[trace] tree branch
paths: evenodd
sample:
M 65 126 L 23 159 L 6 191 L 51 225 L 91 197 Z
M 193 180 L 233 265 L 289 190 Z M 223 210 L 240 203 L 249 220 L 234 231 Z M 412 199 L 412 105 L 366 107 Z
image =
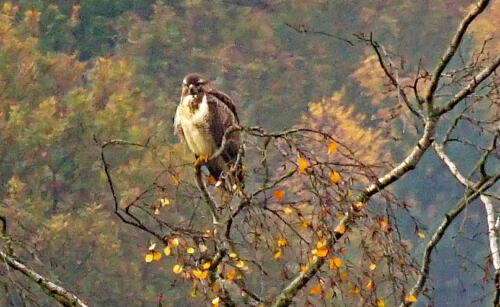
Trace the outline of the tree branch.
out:
M 64 306 L 70 306 L 87 307 L 87 305 L 79 298 L 74 294 L 62 287 L 52 282 L 39 274 L 32 269 L 22 263 L 14 258 L 6 254 L 2 251 L 0 251 L 0 257 L 12 268 L 20 272 L 37 284 L 47 295 L 52 297 L 58 302 Z

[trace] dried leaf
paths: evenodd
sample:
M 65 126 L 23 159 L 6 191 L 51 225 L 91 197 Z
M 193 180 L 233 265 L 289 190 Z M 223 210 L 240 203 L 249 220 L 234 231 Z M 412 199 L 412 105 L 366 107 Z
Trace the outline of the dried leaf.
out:
M 276 189 L 275 191 L 274 189 L 273 196 L 274 198 L 279 201 L 283 198 L 284 192 L 282 190 L 278 189 Z
M 298 169 L 299 169 L 299 173 L 304 173 L 308 166 L 307 160 L 299 156 L 297 159 Z
M 340 174 L 336 171 L 331 171 L 329 177 L 331 182 L 335 184 L 338 184 L 339 183 L 341 179 Z
M 161 259 L 162 255 L 160 252 L 154 251 L 152 252 L 153 258 L 153 260 L 157 261 Z
M 369 290 L 373 289 L 374 283 L 372 280 L 369 280 L 369 281 L 365 287 L 365 290 Z
M 406 300 L 409 302 L 413 302 L 412 303 L 417 301 L 417 300 L 416 296 L 413 295 L 409 295 Z
M 309 290 L 309 293 L 315 295 L 315 294 L 319 294 L 321 291 L 322 290 L 321 285 L 319 285 L 319 284 L 315 286 Z
M 334 142 L 330 141 L 328 145 L 328 152 L 326 153 L 330 154 L 333 154 L 336 150 L 336 144 Z
M 208 271 L 204 270 L 203 271 L 199 270 L 193 270 L 192 272 L 195 277 L 199 279 L 205 279 L 207 277 Z
M 276 260 L 280 258 L 282 253 L 281 249 L 280 251 L 279 249 L 278 251 L 274 253 L 274 259 Z
M 183 270 L 183 265 L 179 264 L 178 264 L 174 265 L 174 266 L 172 270 L 174 274 L 180 274 Z

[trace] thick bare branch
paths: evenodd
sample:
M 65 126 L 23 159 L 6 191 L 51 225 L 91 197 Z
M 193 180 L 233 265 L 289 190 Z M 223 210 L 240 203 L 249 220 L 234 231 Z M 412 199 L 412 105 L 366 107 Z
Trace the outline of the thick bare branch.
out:
M 47 279 L 13 257 L 6 254 L 2 251 L 0 251 L 0 256 L 9 266 L 15 270 L 20 272 L 37 284 L 47 295 L 52 297 L 58 302 L 64 306 L 75 306 L 86 307 L 87 305 L 79 298 L 77 296 L 61 286 L 58 285 Z

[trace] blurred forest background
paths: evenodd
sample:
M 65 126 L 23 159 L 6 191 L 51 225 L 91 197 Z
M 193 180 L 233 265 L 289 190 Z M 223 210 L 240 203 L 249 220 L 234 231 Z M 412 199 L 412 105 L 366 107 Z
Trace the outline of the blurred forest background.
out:
M 279 0 L 156 1 L 148 0 L 84 0 L 78 1 L 20 0 L 0 3 L 0 215 L 7 217 L 8 233 L 19 242 L 18 255 L 33 268 L 76 293 L 91 306 L 155 306 L 161 294 L 167 306 L 178 304 L 197 306 L 203 302 L 171 272 L 174 262 L 166 257 L 158 264 L 144 262 L 151 238 L 119 220 L 113 213 L 112 199 L 94 138 L 98 140 L 121 139 L 142 144 L 148 140 L 155 152 L 126 147 L 114 149 L 108 158 L 123 201 L 133 199 L 162 166 L 192 161 L 173 135 L 172 120 L 179 97 L 182 77 L 188 72 L 201 72 L 211 79 L 213 86 L 227 92 L 235 100 L 242 124 L 276 130 L 298 126 L 309 126 L 337 133 L 348 143 L 364 144 L 365 156 L 372 161 L 400 161 L 415 142 L 416 134 L 404 116 L 393 116 L 397 103 L 370 48 L 352 34 L 371 32 L 401 66 L 401 71 L 415 71 L 418 65 L 430 69 L 437 63 L 462 17 L 473 2 L 469 0 L 382 0 L 378 1 L 312 0 L 283 1 Z M 469 207 L 437 249 L 431 268 L 432 303 L 438 306 L 472 305 L 489 306 L 493 295 L 487 233 L 484 208 L 477 204 Z M 408 206 L 408 213 L 400 215 L 399 226 L 413 256 L 420 257 L 428 230 L 433 230 L 446 212 L 463 194 L 463 189 L 435 156 L 428 154 L 414 171 L 390 188 Z M 494 54 L 500 51 L 500 1 L 494 1 L 474 23 L 452 64 L 457 65 L 491 37 L 486 47 Z M 191 204 L 176 196 L 177 173 L 172 179 L 169 190 L 172 210 L 182 211 Z M 8 296 L 8 277 L 0 275 L 0 305 L 19 300 Z M 52 300 L 33 287 L 28 290 L 41 306 L 55 305 Z M 463 161 L 472 161 L 478 157 L 474 151 L 460 150 Z M 477 132 L 463 129 L 459 132 L 469 139 L 477 138 Z M 299 33 L 302 28 L 331 34 Z

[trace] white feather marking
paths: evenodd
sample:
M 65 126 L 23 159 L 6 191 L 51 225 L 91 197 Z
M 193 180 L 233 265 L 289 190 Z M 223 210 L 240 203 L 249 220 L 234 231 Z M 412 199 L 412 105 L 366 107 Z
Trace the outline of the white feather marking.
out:
M 209 124 L 209 119 L 210 117 L 206 94 L 204 95 L 202 100 L 195 112 L 191 112 L 189 106 L 189 102 L 195 98 L 191 95 L 187 95 L 182 101 L 179 107 L 179 121 L 183 130 L 185 139 L 188 146 L 192 152 L 199 156 L 203 155 L 208 157 L 216 151 L 216 146 L 211 135 L 207 128 Z

